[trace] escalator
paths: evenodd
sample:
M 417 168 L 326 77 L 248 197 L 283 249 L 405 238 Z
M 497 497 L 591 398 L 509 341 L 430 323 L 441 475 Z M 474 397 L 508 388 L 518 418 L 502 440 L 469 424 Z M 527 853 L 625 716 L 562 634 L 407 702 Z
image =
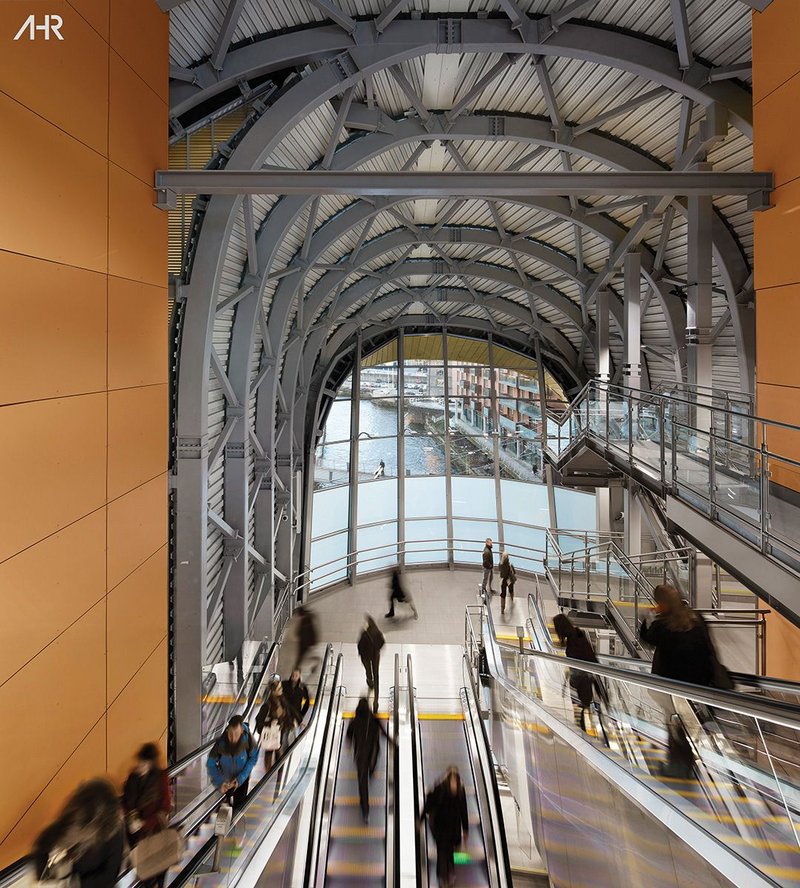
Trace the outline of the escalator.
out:
M 426 792 L 442 779 L 450 766 L 457 766 L 466 792 L 469 830 L 468 838 L 455 852 L 456 884 L 460 886 L 508 886 L 512 884 L 501 804 L 487 737 L 480 713 L 480 693 L 471 676 L 448 711 L 441 711 L 441 703 L 435 712 L 417 712 L 413 681 L 413 663 L 409 654 L 407 663 L 409 694 L 409 718 L 411 725 L 412 763 L 415 776 L 414 799 L 417 818 L 424 807 Z M 429 818 L 425 818 L 425 827 L 417 832 L 417 885 L 436 885 L 436 843 L 431 832 Z
M 544 858 L 553 886 L 684 885 L 800 886 L 800 780 L 793 751 L 800 748 L 800 707 L 762 697 L 699 688 L 614 665 L 574 662 L 550 651 L 541 625 L 529 624 L 530 635 L 541 648 L 522 652 L 497 644 L 490 608 L 478 608 L 469 615 L 470 662 L 474 664 L 483 645 L 492 678 L 490 714 L 492 749 L 508 777 L 521 817 Z M 663 707 L 666 699 L 683 727 L 692 758 L 689 776 L 666 776 L 662 766 L 669 757 L 669 736 Z M 586 713 L 585 731 L 579 725 L 579 708 L 569 681 L 576 671 L 596 678 L 595 702 Z
M 390 740 L 380 735 L 377 760 L 369 781 L 369 812 L 366 822 L 361 813 L 357 772 L 351 743 L 347 740 L 347 732 L 355 713 L 344 709 L 344 697 L 334 714 L 331 726 L 330 750 L 319 773 L 316 805 L 319 813 L 314 825 L 318 835 L 309 858 L 305 885 L 348 886 L 378 886 L 399 884 L 399 822 L 396 809 L 397 772 L 399 763 L 397 750 L 399 693 L 399 657 L 395 656 L 395 681 L 390 693 L 390 712 L 377 714 Z M 356 701 L 348 699 L 348 706 Z

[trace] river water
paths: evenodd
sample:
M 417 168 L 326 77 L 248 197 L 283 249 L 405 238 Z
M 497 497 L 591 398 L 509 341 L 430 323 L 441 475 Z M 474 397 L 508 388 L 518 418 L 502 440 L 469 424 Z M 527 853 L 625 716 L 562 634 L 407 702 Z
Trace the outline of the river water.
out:
M 360 409 L 359 469 L 362 473 L 376 470 L 381 460 L 385 463 L 385 475 L 397 476 L 397 408 L 386 401 L 374 401 L 363 398 Z M 440 475 L 445 473 L 445 455 L 444 448 L 438 437 L 427 435 L 418 427 L 411 429 L 407 427 L 405 438 L 406 473 L 413 475 Z M 350 413 L 344 402 L 337 402 L 331 412 L 325 427 L 325 442 L 345 441 L 350 435 Z M 341 460 L 341 447 L 328 447 L 322 444 L 317 457 L 317 463 L 320 467 L 333 458 Z M 442 416 L 433 412 L 431 416 Z

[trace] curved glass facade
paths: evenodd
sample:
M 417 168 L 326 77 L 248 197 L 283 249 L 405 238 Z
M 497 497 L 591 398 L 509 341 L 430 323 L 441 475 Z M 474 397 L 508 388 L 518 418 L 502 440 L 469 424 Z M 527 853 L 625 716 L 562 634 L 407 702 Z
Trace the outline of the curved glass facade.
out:
M 475 563 L 487 536 L 499 542 L 496 551 L 508 550 L 518 567 L 529 570 L 540 569 L 544 531 L 552 522 L 541 466 L 541 383 L 548 404 L 566 400 L 557 382 L 527 357 L 482 341 L 444 335 L 402 335 L 372 354 L 361 356 L 357 369 L 345 380 L 330 407 L 315 455 L 311 552 L 312 590 L 348 577 L 348 553 L 358 552 L 358 573 L 383 569 L 397 563 Z M 594 529 L 594 496 L 556 489 L 556 509 L 566 493 L 564 527 Z

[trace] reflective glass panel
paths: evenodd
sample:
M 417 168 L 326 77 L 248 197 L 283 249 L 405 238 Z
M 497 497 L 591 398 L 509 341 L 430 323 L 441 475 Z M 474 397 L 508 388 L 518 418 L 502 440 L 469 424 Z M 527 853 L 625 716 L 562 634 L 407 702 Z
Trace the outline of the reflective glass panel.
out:
M 446 493 L 446 479 L 442 477 L 416 478 L 410 477 L 405 480 L 405 515 L 407 519 L 422 517 L 445 517 L 447 512 Z
M 314 506 L 312 518 L 312 539 L 340 530 L 347 528 L 349 520 L 349 499 L 350 491 L 348 487 L 320 491 L 314 494 Z
M 405 524 L 406 530 L 405 560 L 407 564 L 433 563 L 447 560 L 447 522 L 443 519 L 424 519 L 420 520 L 407 520 Z
M 452 493 L 453 515 L 458 517 L 486 519 L 496 519 L 497 515 L 496 502 L 496 490 L 494 478 L 482 478 L 452 477 Z
M 358 525 L 366 525 L 381 521 L 396 520 L 397 516 L 397 479 L 387 479 L 359 483 L 358 489 Z
M 386 568 L 397 563 L 397 522 L 393 521 L 366 527 L 358 527 L 358 547 L 359 573 L 365 573 Z

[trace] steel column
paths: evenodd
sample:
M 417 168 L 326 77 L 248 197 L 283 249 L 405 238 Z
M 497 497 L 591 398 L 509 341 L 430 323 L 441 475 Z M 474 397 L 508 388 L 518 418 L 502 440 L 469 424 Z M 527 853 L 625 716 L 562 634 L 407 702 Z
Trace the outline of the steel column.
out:
M 399 554 L 398 562 L 401 567 L 405 567 L 405 556 L 404 547 L 407 537 L 405 515 L 405 481 L 406 477 L 405 456 L 405 418 L 404 414 L 405 404 L 405 344 L 403 331 L 399 329 L 397 339 L 397 376 L 398 384 L 397 407 L 397 449 L 398 481 L 397 487 L 398 537 Z
M 450 414 L 450 392 L 448 332 L 445 326 L 442 331 L 443 344 L 445 427 L 445 483 L 446 505 L 446 534 L 448 541 L 453 539 L 454 534 L 452 496 L 452 472 L 451 443 Z M 453 544 L 449 541 L 447 544 L 449 570 L 453 571 L 455 565 Z
M 354 365 L 351 378 L 351 427 L 350 431 L 351 443 L 350 449 L 349 494 L 348 551 L 354 553 L 354 559 L 358 559 L 358 496 L 359 474 L 359 451 L 362 343 L 360 332 L 357 341 Z M 348 561 L 348 578 L 351 585 L 355 584 L 357 572 L 357 564 L 353 561 Z
M 596 314 L 595 325 L 597 342 L 596 349 L 596 378 L 601 382 L 609 383 L 610 379 L 611 357 L 609 343 L 609 290 L 602 289 L 597 293 L 596 306 Z
M 626 255 L 624 262 L 624 341 L 625 351 L 623 365 L 623 383 L 631 388 L 637 389 L 641 388 L 641 256 L 637 250 Z
M 713 326 L 712 311 L 713 297 L 712 282 L 712 242 L 711 229 L 713 210 L 712 200 L 707 197 L 691 197 L 688 201 L 688 258 L 687 277 L 688 281 L 686 342 L 687 346 L 687 382 L 700 390 L 712 388 L 712 343 L 711 334 Z M 696 410 L 694 422 L 701 431 L 709 431 L 711 418 L 709 409 Z M 696 399 L 699 405 L 705 401 L 698 392 Z

